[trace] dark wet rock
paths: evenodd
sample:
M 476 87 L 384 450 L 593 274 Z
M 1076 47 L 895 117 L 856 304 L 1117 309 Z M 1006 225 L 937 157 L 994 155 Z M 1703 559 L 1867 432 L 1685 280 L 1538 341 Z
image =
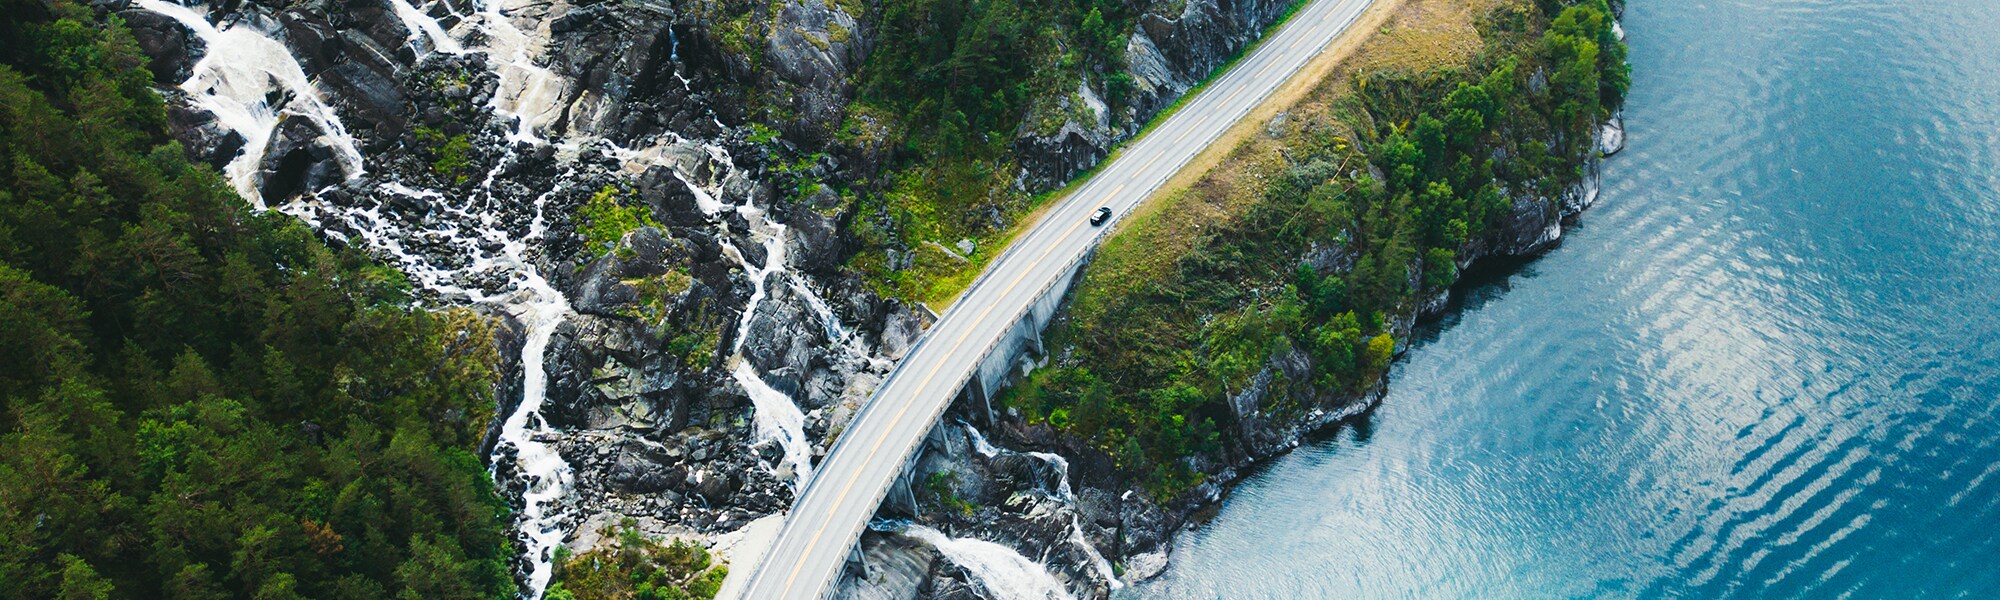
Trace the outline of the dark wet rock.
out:
M 680 311 L 683 301 L 698 296 L 694 287 L 701 284 L 683 273 L 698 255 L 693 242 L 676 237 L 656 227 L 642 227 L 628 234 L 617 250 L 609 252 L 586 264 L 574 290 L 570 295 L 572 304 L 577 311 L 606 317 L 629 316 L 646 311 L 658 311 L 662 317 Z M 650 295 L 643 299 L 637 286 L 649 283 L 646 279 L 663 277 L 678 270 L 683 274 L 671 276 L 674 282 L 648 286 Z
M 703 227 L 709 223 L 709 218 L 702 212 L 694 189 L 666 167 L 655 166 L 647 169 L 639 178 L 638 187 L 640 198 L 654 210 L 654 215 L 663 223 L 677 227 Z
M 837 198 L 806 203 L 792 209 L 788 214 L 787 223 L 790 235 L 787 239 L 787 253 L 795 269 L 804 272 L 818 274 L 833 274 L 838 270 L 844 258 L 844 244 L 840 237 L 835 220 L 815 205 L 838 204 Z M 820 196 L 835 196 L 830 190 L 822 188 Z
M 920 339 L 923 331 L 937 318 L 923 308 L 896 302 L 888 311 L 884 319 L 880 335 L 880 346 L 882 354 L 892 360 L 900 360 Z
M 162 95 L 166 102 L 169 131 L 175 139 L 180 140 L 189 158 L 219 170 L 243 152 L 246 141 L 240 134 L 222 127 L 213 113 L 191 106 L 186 95 L 177 89 L 162 90 Z
M 149 56 L 148 69 L 153 73 L 155 81 L 164 87 L 187 80 L 192 72 L 192 67 L 206 51 L 205 43 L 184 26 L 171 18 L 151 11 L 129 8 L 118 13 L 130 29 L 141 50 Z
M 801 398 L 807 376 L 814 367 L 816 359 L 823 364 L 825 359 L 815 356 L 824 352 L 825 338 L 823 326 L 816 322 L 817 317 L 801 296 L 786 280 L 790 275 L 776 274 L 766 281 L 766 296 L 752 317 L 748 334 L 743 342 L 743 354 L 758 370 L 771 387 L 795 399 Z
M 336 159 L 335 151 L 320 140 L 325 134 L 310 118 L 287 112 L 280 120 L 269 141 L 265 156 L 260 168 L 260 192 L 266 204 L 275 204 L 302 194 L 341 182 L 347 175 Z

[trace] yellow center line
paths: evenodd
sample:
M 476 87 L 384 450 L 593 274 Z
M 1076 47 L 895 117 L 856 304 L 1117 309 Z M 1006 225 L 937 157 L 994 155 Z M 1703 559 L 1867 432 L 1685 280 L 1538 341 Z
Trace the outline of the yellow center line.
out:
M 999 294 L 1002 299 L 1011 294 L 1027 276 L 1059 246 L 1083 224 L 1079 219 L 1057 237 L 1057 243 L 1050 244 L 1036 261 L 1021 271 Z M 809 556 L 823 537 L 828 523 L 839 511 L 828 512 L 827 518 L 815 531 L 786 580 L 786 589 L 791 588 Z M 895 423 L 900 423 L 914 402 L 905 402 L 882 434 L 871 447 L 862 464 L 871 464 L 881 448 L 896 430 Z M 855 469 L 843 486 L 840 494 L 835 501 L 835 509 L 841 508 L 841 504 L 851 499 L 850 493 L 861 475 L 861 469 Z M 944 358 L 948 359 L 958 351 L 978 328 L 969 325 L 966 330 L 945 353 Z M 928 387 L 949 360 L 940 359 L 916 389 L 920 393 Z M 1166 152 L 1159 152 L 1149 158 L 1139 170 L 1142 177 Z M 1187 125 L 1173 142 L 1178 145 L 1201 126 Z M 1000 304 L 996 302 L 988 305 L 973 322 L 982 322 Z M 1261 78 L 1279 60 L 1272 59 L 1256 72 L 1255 78 Z M 1242 92 L 1245 86 L 1239 86 L 1220 102 L 1226 105 Z M 1301 34 L 1288 45 L 1288 50 L 1296 47 L 1311 36 Z M 1106 197 L 1115 199 L 1124 189 L 1126 182 L 1122 182 Z M 1327 11 L 1320 14 L 1318 20 L 1324 22 L 1333 18 L 1336 11 Z
M 786 588 L 791 589 L 804 564 L 823 536 L 828 523 L 837 512 L 829 512 L 828 519 L 820 524 L 787 577 Z M 881 447 L 895 430 L 892 425 L 875 442 L 861 464 L 871 464 Z M 843 486 L 837 502 L 849 499 L 852 486 L 858 481 L 861 471 L 857 468 Z M 1030 267 L 1022 270 L 1000 294 L 1003 298 L 1012 292 L 1027 275 L 1034 270 Z M 948 361 L 940 360 L 917 387 L 919 393 L 925 389 Z M 974 331 L 969 327 L 965 334 L 959 337 L 952 347 L 944 353 L 947 358 L 956 353 Z M 1000 304 L 996 302 L 989 305 L 973 322 L 981 322 Z M 905 402 L 891 423 L 901 422 L 912 403 Z M 1079 220 L 1058 237 L 1058 241 L 1068 238 L 1083 223 Z M 1039 263 L 1047 258 L 1060 243 L 1049 244 L 1043 255 L 1034 262 Z

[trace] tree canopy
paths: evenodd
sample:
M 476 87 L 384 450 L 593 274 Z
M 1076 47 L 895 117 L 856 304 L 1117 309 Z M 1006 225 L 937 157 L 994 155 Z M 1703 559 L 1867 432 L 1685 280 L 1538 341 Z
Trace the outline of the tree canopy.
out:
M 474 451 L 492 416 L 497 361 L 488 320 L 464 311 L 432 311 L 413 306 L 405 279 L 353 250 L 330 248 L 290 216 L 253 212 L 211 168 L 191 163 L 165 132 L 165 112 L 137 45 L 118 18 L 60 0 L 48 3 L 6 0 L 0 26 L 0 583 L 0 598 L 300 598 L 304 597 L 503 598 L 513 595 L 506 511 Z

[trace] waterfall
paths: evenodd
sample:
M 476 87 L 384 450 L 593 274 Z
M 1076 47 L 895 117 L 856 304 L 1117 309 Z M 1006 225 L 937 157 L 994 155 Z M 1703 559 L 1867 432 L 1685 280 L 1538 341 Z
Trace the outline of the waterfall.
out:
M 995 458 L 1005 453 L 1032 457 L 1049 464 L 1060 477 L 1056 497 L 1071 507 L 1071 524 L 1069 531 L 1068 541 L 1086 555 L 1093 571 L 1097 572 L 1113 590 L 1123 588 L 1123 583 L 1117 576 L 1111 565 L 1085 536 L 1079 513 L 1075 509 L 1077 502 L 1069 478 L 1069 464 L 1066 458 L 1054 453 L 1038 452 L 1016 452 L 995 447 L 975 427 L 960 421 L 959 426 L 965 431 L 976 453 L 989 459 Z
M 972 538 L 952 538 L 934 529 L 920 525 L 910 524 L 903 529 L 902 535 L 930 546 L 971 575 L 990 600 L 1075 600 L 1068 590 L 1045 569 L 1006 546 Z
M 525 142 L 546 144 L 538 131 L 562 112 L 559 100 L 565 87 L 562 78 L 533 60 L 543 51 L 547 37 L 546 22 L 537 22 L 537 30 L 533 36 L 515 26 L 505 11 L 526 9 L 539 6 L 546 10 L 547 3 L 538 4 L 530 0 L 511 7 L 501 7 L 499 0 L 482 0 L 481 27 L 486 35 L 488 63 L 499 77 L 499 85 L 488 106 L 497 113 L 516 119 L 516 129 L 509 137 L 509 143 Z
M 757 375 L 752 365 L 738 357 L 733 359 L 732 376 L 741 384 L 753 403 L 754 433 L 757 444 L 777 442 L 783 451 L 784 462 L 775 470 L 781 479 L 788 475 L 792 477 L 795 489 L 802 488 L 811 471 L 810 444 L 803 430 L 804 416 L 789 396 L 772 388 Z
M 241 136 L 245 143 L 240 153 L 225 166 L 224 173 L 235 189 L 261 211 L 265 208 L 259 188 L 261 168 L 269 143 L 282 115 L 291 113 L 309 119 L 322 136 L 318 140 L 334 150 L 338 165 L 349 179 L 361 175 L 363 159 L 353 138 L 284 44 L 241 23 L 220 30 L 191 8 L 159 0 L 137 0 L 140 8 L 172 18 L 193 32 L 207 46 L 204 56 L 192 67 L 190 78 L 179 86 L 197 106 L 214 114 L 221 126 Z
M 538 434 L 554 433 L 540 413 L 548 381 L 545 370 L 547 346 L 554 331 L 572 311 L 567 299 L 542 277 L 532 263 L 524 258 L 526 243 L 516 240 L 503 245 L 504 255 L 522 277 L 518 294 L 526 296 L 511 303 L 529 331 L 521 356 L 524 381 L 522 402 L 504 423 L 500 436 L 501 444 L 511 444 L 517 449 L 516 466 L 530 484 L 523 494 L 520 529 L 527 542 L 526 554 L 530 559 L 528 598 L 539 598 L 553 577 L 553 555 L 568 533 L 563 524 L 565 517 L 552 506 L 571 488 L 572 469 L 557 451 L 538 439 Z M 546 231 L 545 205 L 553 190 L 535 199 L 535 215 L 525 239 L 543 239 Z
M 742 351 L 751 329 L 756 311 L 767 297 L 772 277 L 790 277 L 786 263 L 785 226 L 767 221 L 763 210 L 746 203 L 736 207 L 736 211 L 750 225 L 752 236 L 762 242 L 765 260 L 762 266 L 753 265 L 732 242 L 723 241 L 724 252 L 736 260 L 750 277 L 753 289 L 740 318 L 731 358 L 735 363 L 732 374 L 753 401 L 756 438 L 758 444 L 776 442 L 783 450 L 786 464 L 775 469 L 782 478 L 789 470 L 795 490 L 802 489 L 811 472 L 811 446 L 803 431 L 803 415 L 790 397 L 770 387 L 743 356 Z
M 782 479 L 791 478 L 795 489 L 801 489 L 811 474 L 811 443 L 803 431 L 804 416 L 793 399 L 770 386 L 742 354 L 758 311 L 768 297 L 772 285 L 786 284 L 800 296 L 820 321 L 830 340 L 849 356 L 861 356 L 871 364 L 881 366 L 842 325 L 822 298 L 788 268 L 787 227 L 769 220 L 766 210 L 750 203 L 728 204 L 721 200 L 726 182 L 741 176 L 727 150 L 711 144 L 699 144 L 699 148 L 709 161 L 722 167 L 721 183 L 698 184 L 689 174 L 690 169 L 675 160 L 673 149 L 692 143 L 669 133 L 661 143 L 639 151 L 616 147 L 610 152 L 625 163 L 629 172 L 639 173 L 656 166 L 667 168 L 694 195 L 698 209 L 713 217 L 732 210 L 747 223 L 750 237 L 763 248 L 763 264 L 756 264 L 726 236 L 717 237 L 724 254 L 747 274 L 753 290 L 738 321 L 737 332 L 730 352 L 731 374 L 753 402 L 754 435 L 756 444 L 776 443 L 782 448 L 785 460 L 771 468 Z
M 483 52 L 500 83 L 487 107 L 497 116 L 514 121 L 503 155 L 474 191 L 457 197 L 395 181 L 382 181 L 356 191 L 376 201 L 335 206 L 309 194 L 279 208 L 335 238 L 365 247 L 398 266 L 415 284 L 452 300 L 502 307 L 526 326 L 520 359 L 524 377 L 521 404 L 503 419 L 497 449 L 513 448 L 515 473 L 526 486 L 521 498 L 518 537 L 527 565 L 525 598 L 539 598 L 551 581 L 553 554 L 569 533 L 561 499 L 573 489 L 574 474 L 551 441 L 556 432 L 541 415 L 548 388 L 547 355 L 552 336 L 573 313 L 567 299 L 536 269 L 529 244 L 547 237 L 546 204 L 559 190 L 546 190 L 533 200 L 534 218 L 525 235 L 515 235 L 496 208 L 517 201 L 496 184 L 510 166 L 536 148 L 554 145 L 568 153 L 601 150 L 637 172 L 664 165 L 695 195 L 700 209 L 711 217 L 733 210 L 751 226 L 747 233 L 764 249 L 764 264 L 753 264 L 726 236 L 719 236 L 725 252 L 747 273 L 753 292 L 739 322 L 729 370 L 754 403 L 755 443 L 780 445 L 785 457 L 772 471 L 801 487 L 811 473 L 811 445 L 804 431 L 804 416 L 792 399 L 768 385 L 742 355 L 745 335 L 773 285 L 789 286 L 802 297 L 843 351 L 880 367 L 819 296 L 787 267 L 786 229 L 749 202 L 725 203 L 724 183 L 743 183 L 731 157 L 720 146 L 693 143 L 669 132 L 665 143 L 642 152 L 627 151 L 607 141 L 546 130 L 560 113 L 565 79 L 534 62 L 546 47 L 549 24 L 536 13 L 521 21 L 533 24 L 526 32 L 514 21 L 522 12 L 548 9 L 532 0 L 488 0 L 462 23 L 479 31 L 482 47 L 468 49 L 411 0 L 389 0 L 418 54 Z M 175 19 L 207 43 L 207 51 L 182 86 L 197 107 L 215 113 L 219 125 L 244 137 L 245 149 L 224 168 L 234 188 L 262 210 L 259 169 L 281 118 L 293 114 L 309 119 L 349 180 L 362 175 L 364 159 L 351 135 L 283 43 L 242 23 L 218 29 L 194 10 L 162 0 L 138 0 L 138 6 Z M 691 147 L 719 168 L 720 180 L 698 183 L 693 166 L 679 164 L 670 151 Z M 412 222 L 382 209 L 396 195 L 422 201 L 431 212 Z M 501 290 L 492 290 L 493 274 L 503 276 Z
M 408 0 L 389 0 L 394 11 L 410 33 L 409 40 L 414 45 L 417 41 L 427 39 L 428 50 L 450 54 L 463 54 L 467 52 L 456 39 L 450 36 L 434 18 L 410 4 Z M 420 52 L 426 51 L 426 46 L 417 46 Z

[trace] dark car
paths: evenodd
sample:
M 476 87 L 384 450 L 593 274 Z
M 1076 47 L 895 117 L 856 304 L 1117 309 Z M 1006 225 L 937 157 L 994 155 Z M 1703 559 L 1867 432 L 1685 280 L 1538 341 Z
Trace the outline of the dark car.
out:
M 1089 220 L 1090 224 L 1094 226 L 1101 226 L 1110 219 L 1113 213 L 1109 207 L 1101 207 L 1092 214 Z

